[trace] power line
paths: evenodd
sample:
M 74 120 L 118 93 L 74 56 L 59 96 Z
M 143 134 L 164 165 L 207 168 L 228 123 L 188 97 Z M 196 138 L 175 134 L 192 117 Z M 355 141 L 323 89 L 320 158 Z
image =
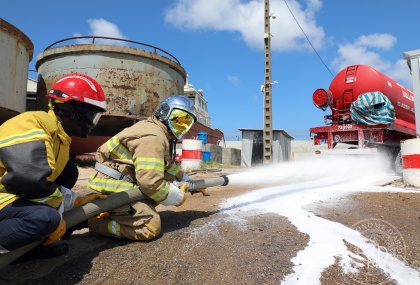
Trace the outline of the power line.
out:
M 305 36 L 308 42 L 311 46 L 314 51 L 318 57 L 330 74 L 334 77 L 333 73 L 332 73 L 328 67 L 322 59 L 309 39 L 307 35 L 303 29 L 300 25 L 290 8 L 286 0 L 284 0 L 285 3 L 288 9 L 292 16 L 295 20 L 297 24 Z

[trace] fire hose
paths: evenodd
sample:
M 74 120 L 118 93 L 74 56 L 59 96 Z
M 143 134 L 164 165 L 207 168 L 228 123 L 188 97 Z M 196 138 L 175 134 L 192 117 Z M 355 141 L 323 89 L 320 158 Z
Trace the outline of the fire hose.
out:
M 103 212 L 128 204 L 148 198 L 138 188 L 134 188 L 129 190 L 116 193 L 110 195 L 105 199 L 98 199 L 84 205 L 72 209 L 63 213 L 63 218 L 66 223 L 66 228 L 68 229 L 78 224 Z M 224 175 L 216 178 L 210 178 L 199 180 L 190 180 L 188 183 L 187 191 L 193 193 L 194 193 L 200 189 L 216 186 L 226 186 L 229 182 L 228 178 Z M 29 251 L 42 244 L 45 240 L 39 240 L 32 243 L 28 244 L 10 252 L 0 255 L 0 270 Z

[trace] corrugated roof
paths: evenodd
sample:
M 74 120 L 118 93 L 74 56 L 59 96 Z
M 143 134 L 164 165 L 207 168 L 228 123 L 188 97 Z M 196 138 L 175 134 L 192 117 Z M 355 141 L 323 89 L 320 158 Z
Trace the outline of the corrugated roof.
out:
M 294 139 L 294 137 L 292 136 L 286 131 L 282 129 L 274 129 L 271 131 L 275 132 L 279 132 L 283 133 L 283 134 L 291 139 Z M 261 129 L 245 128 L 238 128 L 238 130 L 243 132 L 244 131 L 252 131 L 263 132 L 263 130 Z

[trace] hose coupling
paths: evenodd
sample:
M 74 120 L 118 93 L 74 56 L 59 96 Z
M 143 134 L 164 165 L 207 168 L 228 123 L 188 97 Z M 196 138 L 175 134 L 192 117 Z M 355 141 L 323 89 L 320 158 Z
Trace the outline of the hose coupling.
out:
M 224 179 L 224 183 L 220 186 L 224 186 L 228 185 L 229 181 L 228 177 L 225 175 L 223 175 L 219 177 L 225 178 Z

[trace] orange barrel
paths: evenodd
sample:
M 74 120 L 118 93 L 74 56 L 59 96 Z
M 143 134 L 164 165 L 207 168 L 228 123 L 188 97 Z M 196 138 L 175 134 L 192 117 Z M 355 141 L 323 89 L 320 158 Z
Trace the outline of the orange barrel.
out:
M 412 185 L 416 187 L 420 187 L 420 138 L 415 138 L 413 139 L 409 139 L 401 142 L 402 169 L 403 171 L 403 179 L 405 183 Z
M 201 167 L 202 161 L 202 141 L 200 140 L 184 139 L 182 142 L 182 153 L 181 168 L 186 171 L 189 170 L 193 170 L 198 169 Z

